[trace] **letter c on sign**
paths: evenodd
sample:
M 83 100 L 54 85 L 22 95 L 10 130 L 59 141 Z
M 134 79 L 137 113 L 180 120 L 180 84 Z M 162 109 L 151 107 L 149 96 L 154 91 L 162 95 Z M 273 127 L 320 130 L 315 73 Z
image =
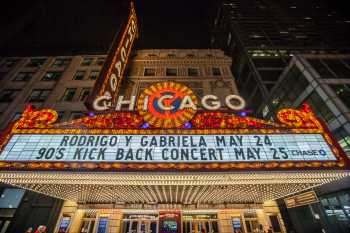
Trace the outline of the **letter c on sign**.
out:
M 110 106 L 110 101 L 112 97 L 108 96 L 98 96 L 93 102 L 93 108 L 97 111 L 101 111 L 108 110 Z
M 163 96 L 159 98 L 157 102 L 159 107 L 163 110 L 173 110 L 174 108 L 174 106 L 171 106 L 167 107 L 163 105 L 163 100 L 166 99 L 171 99 L 174 97 L 171 95 L 163 95 Z
M 246 105 L 245 100 L 241 97 L 237 95 L 229 95 L 225 98 L 225 102 L 227 106 L 228 107 L 233 110 L 240 110 L 244 109 Z M 235 104 L 235 105 L 231 103 L 231 100 L 233 99 L 239 102 L 239 104 Z

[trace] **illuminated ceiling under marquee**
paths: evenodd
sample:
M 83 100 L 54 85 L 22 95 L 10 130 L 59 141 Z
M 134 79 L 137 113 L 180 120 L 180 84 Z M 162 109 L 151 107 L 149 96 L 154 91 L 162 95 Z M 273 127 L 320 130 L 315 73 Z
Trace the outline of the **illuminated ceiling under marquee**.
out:
M 241 117 L 223 112 L 198 112 L 189 122 L 191 127 L 182 126 L 172 129 L 163 129 L 149 126 L 145 129 L 143 117 L 134 112 L 115 112 L 92 116 L 87 116 L 79 119 L 61 123 L 54 123 L 57 119 L 57 112 L 51 109 L 35 110 L 29 105 L 20 119 L 6 130 L 1 137 L 0 151 L 2 151 L 14 134 L 97 134 L 126 134 L 130 135 L 145 134 L 165 135 L 170 134 L 196 134 L 200 135 L 221 134 L 322 134 L 337 160 L 333 161 L 296 161 L 200 163 L 138 163 L 116 162 L 59 162 L 37 161 L 0 161 L 0 180 L 6 183 L 43 193 L 56 197 L 81 203 L 121 203 L 125 206 L 136 204 L 148 205 L 155 204 L 172 204 L 220 206 L 225 203 L 261 203 L 265 201 L 280 198 L 293 193 L 337 180 L 350 175 L 348 159 L 337 143 L 332 137 L 324 126 L 305 105 L 301 110 L 283 109 L 277 115 L 278 122 L 266 121 L 249 117 Z
M 277 199 L 291 194 L 345 177 L 350 175 L 347 171 L 330 171 L 270 172 L 228 173 L 183 173 L 179 174 L 171 173 L 104 173 L 40 172 L 0 172 L 0 179 L 4 182 L 55 197 L 80 203 L 121 203 L 124 208 L 132 208 L 134 204 L 143 204 L 142 208 L 146 209 L 148 204 L 168 204 L 175 208 L 178 204 L 191 205 L 197 205 L 187 208 L 223 208 L 222 204 L 226 203 L 251 203 L 259 204 L 265 201 Z

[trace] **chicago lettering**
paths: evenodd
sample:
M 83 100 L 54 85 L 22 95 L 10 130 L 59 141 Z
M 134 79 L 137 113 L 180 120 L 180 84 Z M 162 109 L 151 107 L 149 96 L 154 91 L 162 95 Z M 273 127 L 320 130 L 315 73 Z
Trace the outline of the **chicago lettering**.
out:
M 242 110 L 246 107 L 246 103 L 244 99 L 237 95 L 229 95 L 225 97 L 224 103 L 221 102 L 217 96 L 213 95 L 206 95 L 201 98 L 200 105 L 203 109 L 210 110 L 216 110 L 220 108 L 224 105 L 230 109 L 236 111 Z M 124 96 L 119 96 L 115 104 L 114 109 L 116 111 L 120 111 L 122 107 L 127 107 L 130 111 L 134 110 L 137 101 L 136 96 L 131 96 L 130 99 L 125 99 Z M 112 98 L 110 93 L 108 93 L 104 96 L 96 98 L 94 105 L 95 110 L 100 111 L 104 111 L 112 108 L 112 103 L 111 105 Z M 181 100 L 179 110 L 186 109 L 190 109 L 197 110 L 199 106 L 197 106 L 189 96 L 184 96 Z M 172 99 L 174 96 L 166 94 L 160 97 L 157 101 L 158 106 L 162 110 L 172 110 L 175 106 L 168 106 L 163 103 L 168 99 Z M 142 105 L 142 110 L 146 111 L 148 107 L 149 96 L 146 96 Z

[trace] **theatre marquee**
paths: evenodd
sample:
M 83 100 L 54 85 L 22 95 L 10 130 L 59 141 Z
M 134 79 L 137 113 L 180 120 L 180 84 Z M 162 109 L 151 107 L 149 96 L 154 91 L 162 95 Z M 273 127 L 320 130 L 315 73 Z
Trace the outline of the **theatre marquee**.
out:
M 240 117 L 232 114 L 221 112 L 197 112 L 191 120 L 176 128 L 158 128 L 150 125 L 136 112 L 116 112 L 92 116 L 87 116 L 80 119 L 62 123 L 55 123 L 58 114 L 53 110 L 47 109 L 38 111 L 30 107 L 26 109 L 21 118 L 2 135 L 1 144 L 0 167 L 6 169 L 72 170 L 77 169 L 86 169 L 99 171 L 118 170 L 229 170 L 256 169 L 339 169 L 346 168 L 348 161 L 346 156 L 326 128 L 314 115 L 306 105 L 301 110 L 285 109 L 278 112 L 277 117 L 278 121 L 272 122 L 249 117 Z

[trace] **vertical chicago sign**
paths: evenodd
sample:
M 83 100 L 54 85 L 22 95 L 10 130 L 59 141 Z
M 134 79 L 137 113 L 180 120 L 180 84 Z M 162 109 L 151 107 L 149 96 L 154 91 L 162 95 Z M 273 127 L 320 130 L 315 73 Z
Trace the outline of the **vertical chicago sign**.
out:
M 108 110 L 110 106 L 114 106 L 116 101 L 116 96 L 118 92 L 131 51 L 133 45 L 135 40 L 138 36 L 137 18 L 134 5 L 131 1 L 130 11 L 127 22 L 124 24 L 122 29 L 119 34 L 115 39 L 111 47 L 105 64 L 91 94 L 87 100 L 86 105 L 90 110 L 97 111 L 101 111 Z

